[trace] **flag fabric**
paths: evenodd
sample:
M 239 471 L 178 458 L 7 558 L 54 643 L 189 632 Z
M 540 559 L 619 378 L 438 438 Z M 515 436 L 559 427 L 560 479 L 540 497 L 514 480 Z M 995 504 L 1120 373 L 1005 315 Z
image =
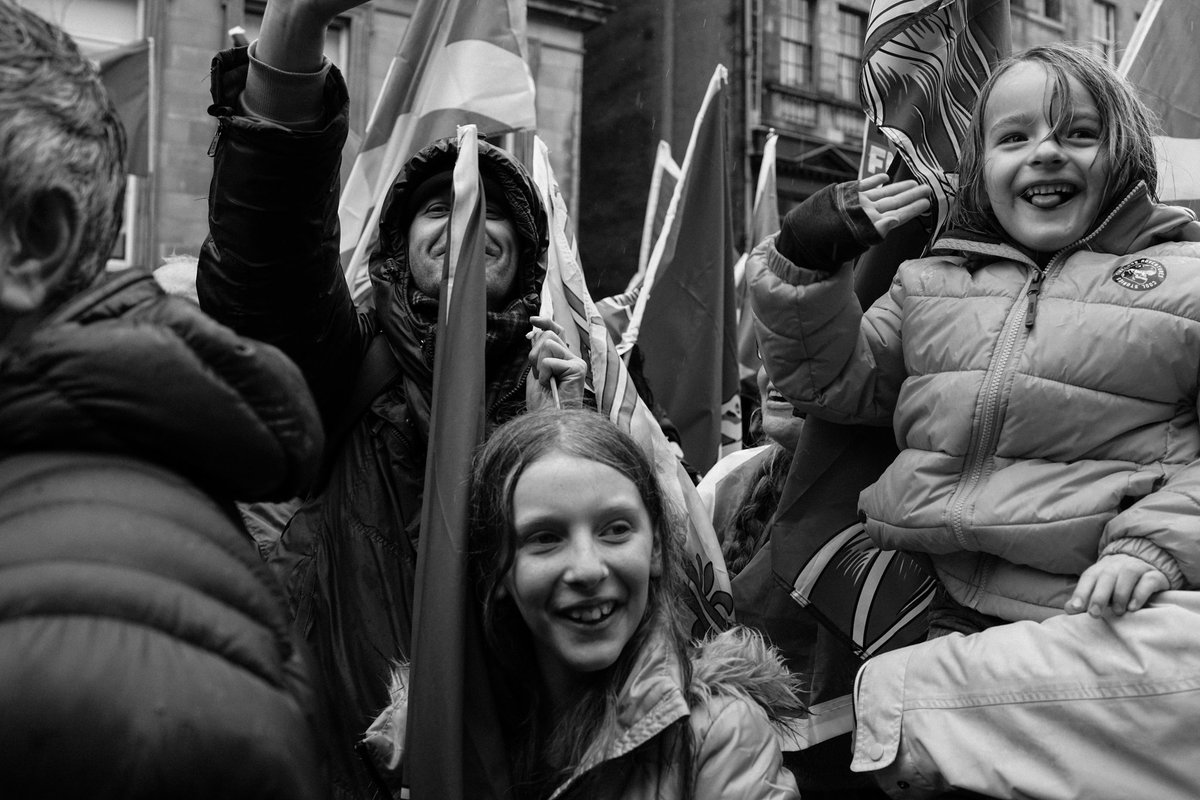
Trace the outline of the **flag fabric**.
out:
M 777 186 L 776 156 L 778 135 L 771 131 L 765 141 L 756 186 L 752 210 L 749 248 L 751 249 L 768 237 L 778 232 L 781 226 Z M 735 266 L 734 273 L 735 294 L 737 306 L 737 352 L 741 381 L 755 384 L 757 371 L 761 365 L 754 328 L 754 316 L 751 307 L 745 272 L 749 256 L 744 253 Z
M 680 178 L 680 168 L 672 156 L 670 145 L 665 141 L 660 141 L 656 150 L 642 234 L 637 271 L 628 284 L 626 292 L 640 285 L 652 251 L 660 233 L 667 225 L 667 213 L 670 206 L 670 202 Z
M 459 153 L 454 172 L 449 245 L 441 284 L 431 419 L 416 577 L 410 701 L 405 767 L 413 799 L 420 800 L 503 797 L 511 781 L 486 671 L 479 617 L 469 601 L 467 561 L 468 545 L 468 486 L 473 453 L 484 435 L 486 289 L 484 263 L 484 196 L 479 172 L 476 128 L 469 124 L 459 133 Z
M 588 292 L 566 206 L 555 181 L 546 146 L 539 137 L 535 143 L 533 175 L 549 217 L 550 240 L 542 298 L 542 315 L 553 317 L 564 329 L 563 340 L 588 363 L 587 387 L 595 396 L 598 410 L 635 439 L 650 458 L 667 499 L 687 523 L 687 561 L 685 569 L 689 591 L 687 602 L 691 615 L 691 633 L 696 639 L 713 630 L 722 630 L 732 623 L 733 611 L 729 580 L 719 544 L 708 514 L 692 482 L 676 456 L 649 408 L 639 397 L 609 330 Z
M 143 39 L 95 55 L 101 78 L 127 133 L 127 173 L 143 177 L 150 175 L 151 160 L 150 123 L 151 116 L 153 40 Z
M 596 306 L 604 321 L 614 342 L 619 343 L 628 327 L 641 289 L 641 282 L 622 293 L 604 298 L 596 302 Z
M 377 242 L 380 211 L 395 175 L 410 156 L 435 139 L 455 134 L 457 125 L 471 123 L 487 135 L 536 126 L 534 83 L 525 59 L 525 0 L 424 0 L 418 4 L 391 63 L 341 197 L 339 209 L 342 261 L 353 298 L 361 299 L 369 290 L 368 259 Z
M 1200 6 L 1193 0 L 1150 0 L 1143 12 L 1119 67 L 1119 72 L 1127 77 L 1138 90 L 1141 98 L 1160 120 L 1163 134 L 1155 138 L 1159 172 L 1158 194 L 1163 201 L 1188 206 L 1200 213 L 1200 95 L 1196 89 L 1200 74 L 1200 61 L 1196 54 L 1196 43 L 1200 30 Z
M 942 229 L 957 188 L 957 163 L 975 99 L 996 62 L 1010 51 L 1009 0 L 873 0 L 867 27 L 861 76 L 862 101 L 868 119 L 893 143 L 918 179 L 931 186 L 937 218 L 934 235 Z
M 724 452 L 740 448 L 741 424 L 738 409 L 738 378 L 733 270 L 735 261 L 726 138 L 726 68 L 717 66 L 695 122 L 681 170 L 681 176 L 667 212 L 667 224 L 654 247 L 634 311 L 620 347 L 623 353 L 638 342 L 645 357 L 645 375 L 656 397 L 680 433 L 684 455 L 691 466 L 703 475 Z

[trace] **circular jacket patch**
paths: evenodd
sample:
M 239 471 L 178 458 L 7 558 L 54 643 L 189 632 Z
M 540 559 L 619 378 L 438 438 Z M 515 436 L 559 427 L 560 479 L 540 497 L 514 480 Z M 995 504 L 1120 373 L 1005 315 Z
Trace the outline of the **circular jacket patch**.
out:
M 1159 262 L 1146 258 L 1142 258 L 1116 268 L 1112 277 L 1115 282 L 1126 288 L 1138 291 L 1145 291 L 1156 287 L 1164 281 L 1166 276 L 1165 267 Z

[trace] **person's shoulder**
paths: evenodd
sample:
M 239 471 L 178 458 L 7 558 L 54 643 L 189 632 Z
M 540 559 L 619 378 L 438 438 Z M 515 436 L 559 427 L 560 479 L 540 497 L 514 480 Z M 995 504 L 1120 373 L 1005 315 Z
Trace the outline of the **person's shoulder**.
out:
M 699 733 L 710 736 L 713 731 L 750 724 L 766 727 L 803 715 L 806 710 L 798 691 L 798 680 L 787 668 L 778 652 L 766 642 L 758 632 L 744 626 L 735 626 L 701 642 L 694 650 L 691 657 L 692 675 L 688 689 L 693 728 Z

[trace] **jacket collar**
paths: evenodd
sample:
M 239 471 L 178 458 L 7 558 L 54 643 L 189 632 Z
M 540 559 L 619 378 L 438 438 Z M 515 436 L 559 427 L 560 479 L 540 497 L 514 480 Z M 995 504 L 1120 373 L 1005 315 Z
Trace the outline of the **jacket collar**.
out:
M 1055 257 L 1078 249 L 1118 255 L 1133 253 L 1160 242 L 1186 240 L 1200 240 L 1200 226 L 1190 209 L 1155 203 L 1145 182 L 1140 182 L 1117 204 L 1091 232 L 1058 252 Z M 981 264 L 1001 259 L 1012 260 L 1037 269 L 1037 265 L 1029 252 L 1010 241 L 963 230 L 951 230 L 937 240 L 931 249 L 932 254 L 966 255 Z
M 690 713 L 683 682 L 683 667 L 666 634 L 658 630 L 647 639 L 624 686 L 618 696 L 615 724 L 597 738 L 576 769 L 552 794 L 551 800 L 562 796 L 580 777 L 604 763 L 624 756 L 662 733 L 670 726 Z

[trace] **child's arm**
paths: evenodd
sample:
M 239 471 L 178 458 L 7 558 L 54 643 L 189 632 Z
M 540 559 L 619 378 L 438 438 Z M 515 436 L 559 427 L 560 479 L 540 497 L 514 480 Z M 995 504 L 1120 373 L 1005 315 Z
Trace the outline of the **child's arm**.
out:
M 1162 571 L 1142 559 L 1122 553 L 1115 553 L 1103 556 L 1083 573 L 1073 595 L 1064 608 L 1069 613 L 1081 613 L 1085 610 L 1094 617 L 1101 616 L 1105 607 L 1111 607 L 1114 613 L 1119 615 L 1142 608 L 1151 596 L 1170 587 L 1170 583 Z
M 768 374 L 778 390 L 804 410 L 837 422 L 889 423 L 896 393 L 905 375 L 899 338 L 902 291 L 898 285 L 864 316 L 853 291 L 853 275 L 844 266 L 881 239 L 880 235 L 928 210 L 928 189 L 909 180 L 890 186 L 884 176 L 827 187 L 787 213 L 780 234 L 759 244 L 746 267 L 761 354 Z

